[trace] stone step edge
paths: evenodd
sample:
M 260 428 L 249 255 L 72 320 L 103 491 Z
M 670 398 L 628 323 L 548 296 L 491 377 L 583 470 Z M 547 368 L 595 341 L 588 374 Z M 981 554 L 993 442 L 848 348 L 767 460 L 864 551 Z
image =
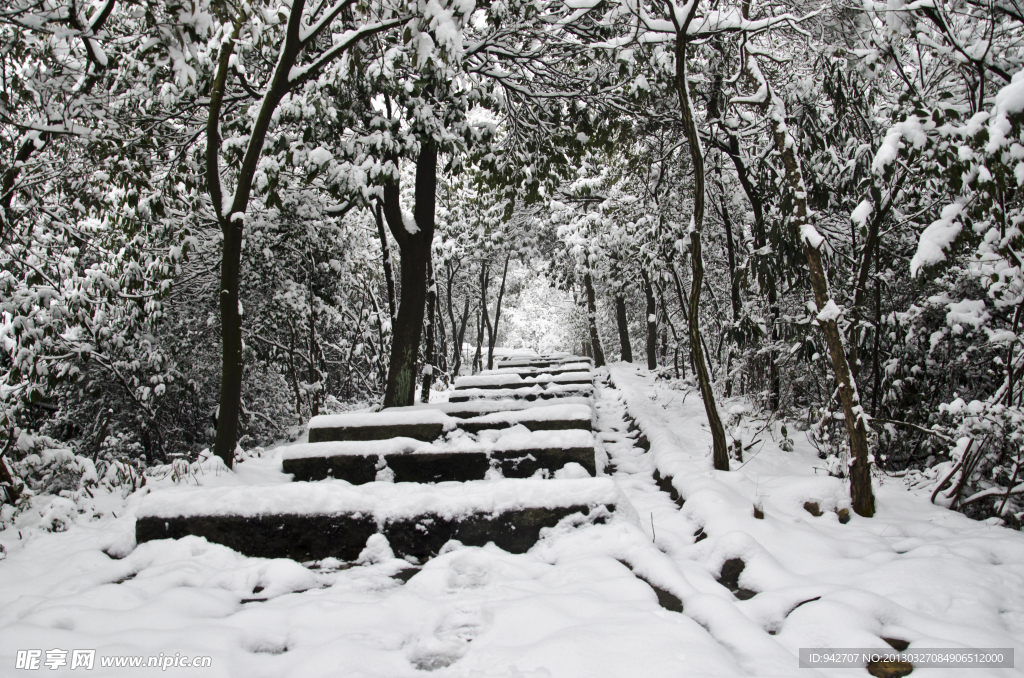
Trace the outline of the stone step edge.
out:
M 207 488 L 175 488 L 157 491 L 144 498 L 137 512 L 136 542 L 196 535 L 254 557 L 287 558 L 304 561 L 334 557 L 344 560 L 355 560 L 371 534 L 384 533 L 398 557 L 429 558 L 451 539 L 476 547 L 492 542 L 511 553 L 524 553 L 539 539 L 541 530 L 579 512 L 593 521 L 607 520 L 623 498 L 610 478 L 563 480 L 513 479 L 425 486 L 379 483 L 358 488 L 339 481 Z
M 313 456 L 282 460 L 283 473 L 292 474 L 296 481 L 312 481 L 334 478 L 358 485 L 386 479 L 396 482 L 423 483 L 484 480 L 492 469 L 499 471 L 506 478 L 530 478 L 539 471 L 545 470 L 552 474 L 570 463 L 578 463 L 593 477 L 597 474 L 597 455 L 594 447 L 555 447 L 511 450 L 463 450 L 385 454 L 353 454 Z

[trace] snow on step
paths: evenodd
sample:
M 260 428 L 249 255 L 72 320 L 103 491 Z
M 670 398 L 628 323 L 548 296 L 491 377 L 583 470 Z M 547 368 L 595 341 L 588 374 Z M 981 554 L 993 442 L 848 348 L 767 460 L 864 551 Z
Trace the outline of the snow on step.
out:
M 550 374 L 555 375 L 569 373 L 592 373 L 593 366 L 589 363 L 585 362 L 572 362 L 570 363 L 563 363 L 542 367 L 510 367 L 504 366 L 500 363 L 493 369 L 489 370 L 485 370 L 480 374 L 518 374 L 522 376 L 535 376 L 543 374 Z
M 590 476 L 596 475 L 598 464 L 593 435 L 590 431 L 576 429 L 533 432 L 519 425 L 472 440 L 469 436 L 457 436 L 454 440 L 428 443 L 409 438 L 364 442 L 359 441 L 298 444 L 283 449 L 283 471 L 300 481 L 319 480 L 330 477 L 345 480 L 353 484 L 362 484 L 380 480 L 421 483 L 481 480 L 493 469 L 510 478 L 528 478 L 539 471 L 556 472 L 570 463 L 580 464 Z
M 391 411 L 410 411 L 430 408 L 439 410 L 452 417 L 464 419 L 500 412 L 507 412 L 572 404 L 577 405 L 584 405 L 589 408 L 593 409 L 593 403 L 591 399 L 586 397 L 570 397 L 558 398 L 557 403 L 535 402 L 525 400 L 509 399 L 500 400 L 484 399 L 456 402 L 439 402 L 400 408 L 391 408 Z
M 356 487 L 342 481 L 200 488 L 173 488 L 156 491 L 144 498 L 137 513 L 136 538 L 138 542 L 195 535 L 251 556 L 272 558 L 283 557 L 304 561 L 333 557 L 351 561 L 357 558 L 371 534 L 384 534 L 397 556 L 430 557 L 452 538 L 467 545 L 482 546 L 490 542 L 512 553 L 524 553 L 539 539 L 542 528 L 552 527 L 567 516 L 580 513 L 602 522 L 620 502 L 619 492 L 609 478 L 579 479 L 509 479 L 433 485 L 374 483 Z
M 569 372 L 556 375 L 545 373 L 524 377 L 516 373 L 502 373 L 496 374 L 484 373 L 477 375 L 460 377 L 455 381 L 454 390 L 481 389 L 528 388 L 534 385 L 565 384 L 593 384 L 593 375 L 588 372 Z
M 309 426 L 309 442 L 316 442 L 344 440 L 370 441 L 400 436 L 427 441 L 440 437 L 444 432 L 455 427 L 455 420 L 440 410 L 428 408 L 404 409 L 400 411 L 391 409 L 378 412 L 345 413 L 312 417 Z
M 514 359 L 499 361 L 495 363 L 497 368 L 539 368 L 559 366 L 571 363 L 586 363 L 588 366 L 592 366 L 593 361 L 589 358 L 574 356 L 567 356 L 560 358 L 556 357 L 552 358 L 545 358 L 541 357 L 533 358 Z
M 539 430 L 592 429 L 593 409 L 589 403 L 553 404 L 516 408 L 479 408 L 481 416 L 473 416 L 473 411 L 459 412 L 470 416 L 461 419 L 449 415 L 445 410 L 458 411 L 459 406 L 453 406 L 446 403 L 444 408 L 425 406 L 387 409 L 380 412 L 349 413 L 317 416 L 310 420 L 309 441 L 313 443 L 340 441 L 372 441 L 393 438 L 410 438 L 428 442 L 440 438 L 444 433 L 457 428 L 474 433 L 487 429 L 507 428 L 520 424 L 533 431 Z
M 573 429 L 592 430 L 594 422 L 594 408 L 589 404 L 559 403 L 539 403 L 528 408 L 519 410 L 493 412 L 460 421 L 457 427 L 472 434 L 486 429 L 496 429 L 522 425 L 532 431 L 549 431 Z
M 480 399 L 496 399 L 511 398 L 531 401 L 539 399 L 561 398 L 570 396 L 577 397 L 591 397 L 594 392 L 593 386 L 589 384 L 565 384 L 551 383 L 545 386 L 538 384 L 522 388 L 497 388 L 493 389 L 481 388 L 470 388 L 453 391 L 449 397 L 449 401 L 454 403 Z

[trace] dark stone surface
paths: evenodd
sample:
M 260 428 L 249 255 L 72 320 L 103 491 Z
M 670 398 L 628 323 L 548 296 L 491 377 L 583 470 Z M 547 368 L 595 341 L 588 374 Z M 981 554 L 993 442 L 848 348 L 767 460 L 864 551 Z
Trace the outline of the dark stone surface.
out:
M 803 507 L 807 512 L 816 517 L 819 517 L 823 515 L 818 503 L 816 502 L 805 502 Z
M 584 467 L 592 477 L 596 475 L 596 466 L 595 451 L 593 447 L 583 448 L 550 448 L 496 452 L 492 453 L 492 458 L 498 461 L 503 474 L 507 478 L 524 478 L 532 476 L 538 469 L 546 469 L 553 472 L 564 467 L 567 463 L 574 462 Z
M 409 482 L 428 483 L 446 481 L 457 481 L 482 480 L 491 465 L 485 453 L 426 453 L 385 455 L 387 466 L 395 473 L 395 482 Z
M 666 492 L 675 503 L 681 508 L 684 506 L 685 502 L 673 484 L 671 477 L 662 476 L 659 470 L 655 469 L 653 472 L 653 477 L 657 486 L 661 491 Z
M 757 592 L 739 586 L 738 580 L 742 572 L 745 568 L 745 562 L 741 559 L 735 557 L 724 562 L 718 582 L 727 588 L 740 600 L 747 600 L 755 596 Z
M 870 675 L 876 678 L 902 678 L 913 673 L 913 664 L 903 661 L 872 661 L 867 664 L 867 670 Z
M 378 425 L 350 427 L 335 427 L 313 428 L 309 429 L 309 442 L 358 441 L 368 441 L 383 440 L 398 437 L 406 437 L 428 442 L 435 440 L 443 434 L 443 423 L 419 423 L 416 424 Z
M 374 481 L 377 473 L 378 455 L 361 456 L 357 455 L 339 455 L 330 457 L 314 457 L 295 459 L 287 459 L 283 461 L 283 472 L 294 476 L 293 481 L 308 481 L 321 480 L 330 477 L 343 479 L 353 484 L 362 484 Z
M 506 478 L 524 478 L 532 476 L 539 468 L 554 472 L 570 462 L 580 463 L 592 476 L 597 474 L 594 447 L 576 448 L 543 448 L 492 453 L 490 459 L 485 452 L 468 452 L 424 453 L 384 455 L 385 463 L 394 473 L 394 482 L 429 482 L 483 480 L 493 460 Z M 373 482 L 376 477 L 380 455 L 340 455 L 339 456 L 292 459 L 283 461 L 283 472 L 293 474 L 296 481 L 316 481 L 330 477 L 345 480 L 353 484 Z
M 140 543 L 156 539 L 179 538 L 191 535 L 204 537 L 209 541 L 223 545 L 249 556 L 272 558 L 291 558 L 298 561 L 318 560 L 331 557 L 347 560 L 354 560 L 365 546 L 367 538 L 378 531 L 373 517 L 354 515 L 268 515 L 256 517 L 226 516 L 159 518 L 139 518 L 136 523 L 136 541 Z
M 542 508 L 526 508 L 496 514 L 476 514 L 457 520 L 431 515 L 389 522 L 379 529 L 372 517 L 355 514 L 321 515 L 270 515 L 258 517 L 223 516 L 209 517 L 143 518 L 136 521 L 136 542 L 195 535 L 226 546 L 251 557 L 290 558 L 299 561 L 319 560 L 329 557 L 352 561 L 357 558 L 370 535 L 381 531 L 387 538 L 397 557 L 413 556 L 422 559 L 435 555 L 444 544 L 453 538 L 469 546 L 482 546 L 490 542 L 511 553 L 523 553 L 536 543 L 543 528 L 552 527 L 565 517 L 577 513 L 589 515 L 591 508 L 580 505 L 552 509 Z M 615 506 L 606 506 L 612 512 Z

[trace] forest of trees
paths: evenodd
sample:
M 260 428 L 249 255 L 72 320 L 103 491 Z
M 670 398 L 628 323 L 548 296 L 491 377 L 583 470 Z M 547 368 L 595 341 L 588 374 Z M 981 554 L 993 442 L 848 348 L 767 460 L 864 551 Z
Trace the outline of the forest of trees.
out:
M 230 466 L 237 452 L 292 435 L 314 414 L 366 405 L 408 406 L 461 373 L 487 369 L 507 336 L 509 309 L 548 288 L 573 302 L 561 318 L 569 350 L 604 361 L 629 360 L 700 389 L 714 441 L 714 467 L 730 468 L 722 399 L 744 396 L 766 416 L 808 433 L 831 472 L 849 478 L 856 513 L 873 514 L 872 474 L 900 474 L 932 491 L 932 500 L 978 518 L 999 516 L 1018 529 L 1024 516 L 1024 352 L 1018 349 L 1024 305 L 1024 7 L 1015 0 L 928 0 L 850 3 L 730 0 L 345 0 L 235 1 L 7 0 L 0 9 L 0 381 L 3 499 L 60 488 L 63 476 L 91 469 L 99 482 L 119 482 L 210 448 Z

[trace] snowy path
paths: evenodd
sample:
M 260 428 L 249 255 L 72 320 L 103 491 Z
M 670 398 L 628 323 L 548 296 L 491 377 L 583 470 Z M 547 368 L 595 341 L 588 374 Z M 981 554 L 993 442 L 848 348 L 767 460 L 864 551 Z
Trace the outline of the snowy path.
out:
M 879 517 L 841 524 L 832 509 L 848 504 L 842 482 L 814 472 L 818 460 L 805 442 L 792 453 L 781 452 L 768 436 L 760 453 L 736 473 L 711 472 L 702 404 L 697 396 L 659 386 L 644 372 L 621 364 L 609 368 L 616 389 L 599 383 L 596 395 L 599 434 L 612 465 L 608 471 L 629 501 L 611 522 L 554 529 L 526 554 L 513 555 L 492 547 L 452 547 L 416 571 L 378 542 L 368 547 L 357 567 L 325 561 L 310 569 L 291 561 L 248 558 L 198 538 L 133 544 L 134 511 L 141 497 L 107 497 L 101 519 L 80 521 L 62 534 L 7 529 L 0 536 L 10 555 L 0 562 L 0 676 L 30 674 L 12 669 L 18 649 L 98 649 L 98 656 L 210 655 L 213 666 L 200 670 L 171 667 L 161 675 L 397 678 L 422 675 L 521 678 L 816 676 L 867 676 L 865 669 L 797 669 L 798 647 L 885 647 L 881 637 L 906 639 L 916 647 L 1015 647 L 1024 651 L 1024 536 L 934 507 L 893 480 L 878 488 Z M 243 463 L 237 474 L 203 479 L 208 485 L 282 481 L 280 454 Z M 738 584 L 758 595 L 742 601 L 716 580 L 728 559 L 746 562 Z M 686 504 L 681 508 L 654 482 L 654 469 L 671 478 Z M 647 581 L 683 601 L 684 614 L 664 609 Z M 96 676 L 145 675 L 145 671 L 101 667 L 97 658 Z M 1024 670 L 969 670 L 972 677 L 1024 675 Z M 629 419 L 637 421 L 650 443 L 650 453 L 638 447 Z M 964 676 L 964 670 L 928 669 L 933 678 Z M 65 667 L 38 670 L 45 675 L 78 675 Z M 824 514 L 815 518 L 802 506 L 816 500 Z M 764 508 L 764 519 L 754 518 L 754 503 Z

